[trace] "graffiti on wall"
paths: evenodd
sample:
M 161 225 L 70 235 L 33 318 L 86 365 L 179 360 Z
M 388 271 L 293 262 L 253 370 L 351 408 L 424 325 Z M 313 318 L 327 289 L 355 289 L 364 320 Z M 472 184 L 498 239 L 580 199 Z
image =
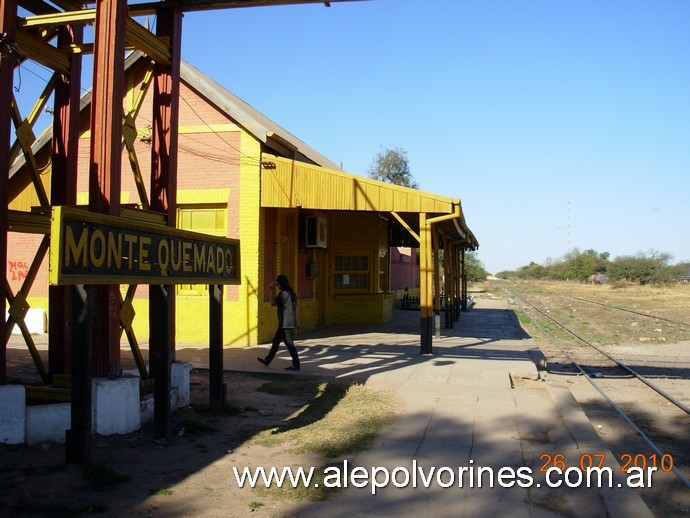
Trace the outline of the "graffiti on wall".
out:
M 29 263 L 22 261 L 8 261 L 8 266 L 7 271 L 8 279 L 12 281 L 21 281 L 27 277 L 29 268 Z

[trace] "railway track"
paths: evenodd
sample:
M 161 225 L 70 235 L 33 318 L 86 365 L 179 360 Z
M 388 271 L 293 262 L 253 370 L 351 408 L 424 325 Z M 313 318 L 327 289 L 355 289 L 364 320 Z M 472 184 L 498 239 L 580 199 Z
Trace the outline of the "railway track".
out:
M 573 329 L 572 307 L 558 308 L 553 304 L 548 304 L 548 309 L 544 309 L 544 300 L 530 300 L 529 295 L 501 286 L 528 323 L 535 326 L 548 342 L 542 349 L 546 356 L 549 368 L 556 365 L 567 368 L 584 376 L 611 408 L 639 437 L 655 459 L 671 459 L 671 463 L 665 466 L 665 470 L 673 473 L 686 490 L 690 488 L 690 461 L 687 432 L 690 421 L 690 407 L 686 394 L 678 395 L 669 386 L 669 380 L 690 380 L 690 361 L 668 356 L 663 363 L 652 360 L 642 361 L 636 356 L 632 366 L 628 354 L 625 359 L 618 358 L 584 335 L 587 330 Z M 665 413 L 674 412 L 673 420 L 684 424 L 684 432 L 678 433 L 664 432 L 663 427 L 653 426 L 654 416 L 662 408 Z M 617 311 L 631 314 L 658 322 L 661 317 L 611 305 L 555 293 L 551 294 L 573 300 L 606 307 L 607 311 Z M 636 399 L 645 401 L 647 417 L 640 412 L 639 405 L 631 406 L 628 397 L 616 402 L 622 392 L 629 396 L 634 391 L 653 391 L 653 395 Z M 673 319 L 662 319 L 678 327 L 690 325 Z M 622 465 L 627 460 L 618 458 Z

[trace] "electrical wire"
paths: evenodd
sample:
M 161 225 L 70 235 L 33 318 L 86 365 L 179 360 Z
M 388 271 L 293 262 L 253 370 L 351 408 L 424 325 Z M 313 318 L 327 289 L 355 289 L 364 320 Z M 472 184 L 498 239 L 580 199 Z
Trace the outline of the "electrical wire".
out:
M 244 153 L 239 149 L 238 149 L 229 142 L 223 138 L 223 136 L 212 127 L 194 108 L 180 92 L 180 98 L 205 126 L 209 128 L 215 135 L 229 147 L 238 153 L 239 155 L 255 165 L 259 165 L 261 161 L 252 156 L 248 155 Z

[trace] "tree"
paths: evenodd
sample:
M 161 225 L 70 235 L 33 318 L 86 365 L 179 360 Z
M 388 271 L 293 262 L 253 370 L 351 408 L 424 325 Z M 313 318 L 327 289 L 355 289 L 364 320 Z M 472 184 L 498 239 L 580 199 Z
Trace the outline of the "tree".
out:
M 393 148 L 384 150 L 377 154 L 373 162 L 368 171 L 369 177 L 385 182 L 397 185 L 418 189 L 418 184 L 413 178 L 410 170 L 406 151 L 399 148 Z
M 625 280 L 645 284 L 669 282 L 672 280 L 672 270 L 667 266 L 671 257 L 669 254 L 650 250 L 647 254 L 640 252 L 634 256 L 625 256 L 617 257 L 611 264 L 609 268 L 609 275 L 612 280 Z
M 517 277 L 521 279 L 541 279 L 545 278 L 547 274 L 546 270 L 543 266 L 538 264 L 534 262 L 530 262 L 529 266 L 524 266 L 519 269 L 516 273 Z
M 470 282 L 477 282 L 486 280 L 488 273 L 474 251 L 468 251 L 465 255 L 465 272 L 467 276 L 467 280 Z
M 600 271 L 605 271 L 605 267 L 599 259 L 600 257 L 598 253 L 591 249 L 581 252 L 577 247 L 565 255 L 565 259 L 568 264 L 565 272 L 568 278 L 575 279 L 584 282 L 592 275 Z

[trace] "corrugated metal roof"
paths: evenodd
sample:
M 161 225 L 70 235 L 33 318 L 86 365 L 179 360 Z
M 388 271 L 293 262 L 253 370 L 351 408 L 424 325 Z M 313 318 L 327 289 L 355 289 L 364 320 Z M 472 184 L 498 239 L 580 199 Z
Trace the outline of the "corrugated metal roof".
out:
M 443 219 L 439 224 L 445 234 L 463 242 L 467 248 L 478 248 L 478 242 L 466 224 L 459 199 L 453 199 L 411 188 L 391 184 L 289 159 L 263 154 L 262 159 L 261 184 L 261 207 L 296 208 L 320 210 L 366 211 L 384 213 L 395 213 L 407 222 L 410 228 L 419 230 L 419 214 L 424 213 L 431 217 L 439 217 Z
M 422 212 L 438 214 L 448 214 L 454 212 L 454 206 L 460 201 L 407 187 L 400 186 L 368 178 L 270 155 L 265 153 L 262 157 L 262 184 L 261 205 L 265 207 L 299 207 L 308 209 L 392 212 Z

